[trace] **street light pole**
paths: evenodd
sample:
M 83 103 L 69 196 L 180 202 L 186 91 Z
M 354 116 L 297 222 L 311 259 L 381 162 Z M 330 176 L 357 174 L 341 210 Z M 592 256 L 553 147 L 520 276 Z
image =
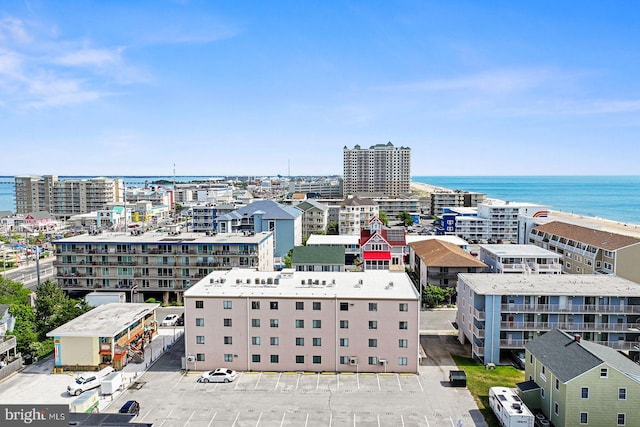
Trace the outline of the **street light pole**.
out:
M 39 262 L 39 246 L 42 242 L 40 240 L 36 240 L 35 244 L 35 254 L 36 262 L 37 282 L 37 286 L 40 287 L 41 281 L 40 269 Z
M 138 287 L 137 283 L 136 285 L 133 285 L 130 290 L 131 292 L 130 302 L 132 303 L 134 302 L 133 300 L 134 290 L 138 288 Z

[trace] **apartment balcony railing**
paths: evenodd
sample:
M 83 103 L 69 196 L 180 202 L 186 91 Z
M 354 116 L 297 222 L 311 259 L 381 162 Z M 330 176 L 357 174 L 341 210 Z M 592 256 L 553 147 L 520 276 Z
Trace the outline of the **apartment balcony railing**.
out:
M 477 346 L 479 347 L 474 347 L 473 350 L 474 353 L 479 356 L 483 356 L 484 354 L 484 347 Z
M 636 341 L 614 340 L 609 341 L 589 341 L 599 344 L 610 347 L 614 349 L 621 350 L 631 350 L 636 349 L 636 350 L 640 347 L 640 343 Z M 504 349 L 519 349 L 523 348 L 531 339 L 500 339 L 500 347 Z
M 535 330 L 550 330 L 554 328 L 578 332 L 579 331 L 588 331 L 615 332 L 628 331 L 633 326 L 625 323 L 598 323 L 558 322 L 501 322 L 500 325 L 502 331 L 511 330 L 520 330 L 524 331 Z
M 0 354 L 3 354 L 8 351 L 15 348 L 17 344 L 16 337 L 14 336 L 2 336 L 4 337 L 0 337 Z
M 473 330 L 473 332 L 476 337 L 483 338 L 485 337 L 485 329 L 481 328 L 478 328 L 478 327 L 474 325 Z
M 486 316 L 486 312 L 485 311 L 481 311 L 477 309 L 474 309 L 474 318 L 478 319 L 479 320 L 485 320 Z
M 514 349 L 519 348 L 517 349 L 524 348 L 524 346 L 531 340 L 527 339 L 501 339 L 500 342 L 500 347 L 506 349 Z
M 502 304 L 501 309 L 502 313 L 580 313 L 617 314 L 615 313 L 624 314 L 640 313 L 640 305 L 589 305 L 567 304 L 568 305 L 550 304 Z

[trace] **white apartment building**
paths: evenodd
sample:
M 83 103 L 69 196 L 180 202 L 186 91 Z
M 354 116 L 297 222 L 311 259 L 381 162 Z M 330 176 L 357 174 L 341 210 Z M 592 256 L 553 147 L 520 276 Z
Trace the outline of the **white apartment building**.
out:
M 274 265 L 273 232 L 217 234 L 213 236 L 202 233 L 168 233 L 150 232 L 142 233 L 132 232 L 128 233 L 108 233 L 84 234 L 55 241 L 56 267 L 55 281 L 66 291 L 71 293 L 106 292 L 128 292 L 129 300 L 140 301 L 153 297 L 164 302 L 181 301 L 183 292 L 199 280 L 216 270 L 227 270 L 236 267 L 255 268 L 272 272 Z
M 487 265 L 486 271 L 490 273 L 501 273 L 550 274 L 562 274 L 562 266 L 559 255 L 553 252 L 534 245 L 512 244 L 488 244 L 486 245 L 480 245 L 479 256 L 480 261 Z
M 244 371 L 379 372 L 418 372 L 419 324 L 419 296 L 409 277 L 403 272 L 374 271 L 370 272 L 298 272 L 288 269 L 277 272 L 260 272 L 248 269 L 234 269 L 229 271 L 212 273 L 185 292 L 185 350 L 188 370 L 205 370 L 223 367 Z
M 362 195 L 368 193 L 374 193 L 387 196 L 396 196 L 410 192 L 411 174 L 411 149 L 407 147 L 396 147 L 390 142 L 386 144 L 378 144 L 365 149 L 356 144 L 353 149 L 349 149 L 345 146 L 343 150 L 343 187 L 344 195 Z
M 368 229 L 370 220 L 375 217 L 379 217 L 379 207 L 376 202 L 370 199 L 363 199 L 350 196 L 343 201 L 340 207 L 338 225 L 340 234 L 355 235 L 360 236 L 362 230 Z

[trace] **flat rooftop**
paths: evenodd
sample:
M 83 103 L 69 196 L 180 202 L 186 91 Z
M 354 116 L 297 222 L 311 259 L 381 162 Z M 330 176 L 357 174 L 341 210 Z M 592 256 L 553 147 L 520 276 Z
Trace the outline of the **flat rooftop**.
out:
M 419 295 L 408 275 L 404 272 L 394 271 L 340 272 L 299 272 L 292 269 L 286 269 L 280 272 L 266 272 L 249 269 L 233 269 L 226 271 L 219 271 L 211 273 L 186 291 L 183 297 L 262 297 L 285 298 L 307 297 L 324 298 L 418 300 Z
M 411 243 L 422 241 L 431 240 L 437 240 L 453 244 L 460 247 L 464 247 L 468 246 L 468 242 L 460 237 L 452 235 L 412 235 L 406 235 L 406 242 L 408 246 Z
M 307 246 L 312 245 L 359 245 L 360 235 L 325 235 L 311 234 L 308 239 L 306 244 Z
M 155 303 L 112 303 L 101 305 L 47 333 L 48 337 L 62 336 L 67 337 L 113 337 L 128 327 L 156 309 L 161 304 Z
M 482 244 L 478 247 L 498 256 L 517 257 L 555 258 L 559 258 L 559 254 L 534 245 L 526 244 Z
M 171 234 L 167 232 L 148 231 L 138 235 L 133 235 L 129 232 L 105 232 L 93 235 L 89 234 L 83 234 L 54 241 L 54 244 L 97 244 L 101 243 L 136 244 L 200 244 L 251 243 L 256 244 L 261 242 L 270 236 L 273 232 L 264 232 L 252 234 L 234 233 L 220 233 L 209 236 L 205 233 L 187 232 L 183 232 L 179 234 Z
M 592 296 L 607 296 L 640 297 L 640 284 L 612 275 L 574 274 L 558 274 L 554 275 L 542 274 L 523 274 L 463 273 L 458 275 L 458 283 L 464 282 L 473 289 L 476 294 L 489 295 L 543 295 Z

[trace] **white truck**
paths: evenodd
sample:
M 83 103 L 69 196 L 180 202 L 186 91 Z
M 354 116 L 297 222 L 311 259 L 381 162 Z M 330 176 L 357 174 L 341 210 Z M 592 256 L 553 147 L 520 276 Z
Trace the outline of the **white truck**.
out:
M 94 374 L 84 374 L 77 377 L 76 378 L 73 383 L 69 384 L 67 387 L 67 392 L 71 395 L 79 396 L 79 395 L 88 390 L 100 387 L 102 379 L 107 375 L 115 370 L 109 366 L 104 368 L 98 372 Z
M 102 379 L 101 386 L 101 393 L 104 395 L 109 395 L 113 394 L 117 391 L 122 387 L 122 374 L 119 372 L 111 372 Z
M 506 387 L 491 387 L 489 390 L 489 404 L 499 422 L 502 427 L 534 427 L 535 417 L 518 396 L 513 389 Z
M 99 398 L 97 390 L 92 391 L 92 392 L 84 394 L 73 401 L 69 406 L 69 411 L 75 413 L 84 413 L 99 412 Z

